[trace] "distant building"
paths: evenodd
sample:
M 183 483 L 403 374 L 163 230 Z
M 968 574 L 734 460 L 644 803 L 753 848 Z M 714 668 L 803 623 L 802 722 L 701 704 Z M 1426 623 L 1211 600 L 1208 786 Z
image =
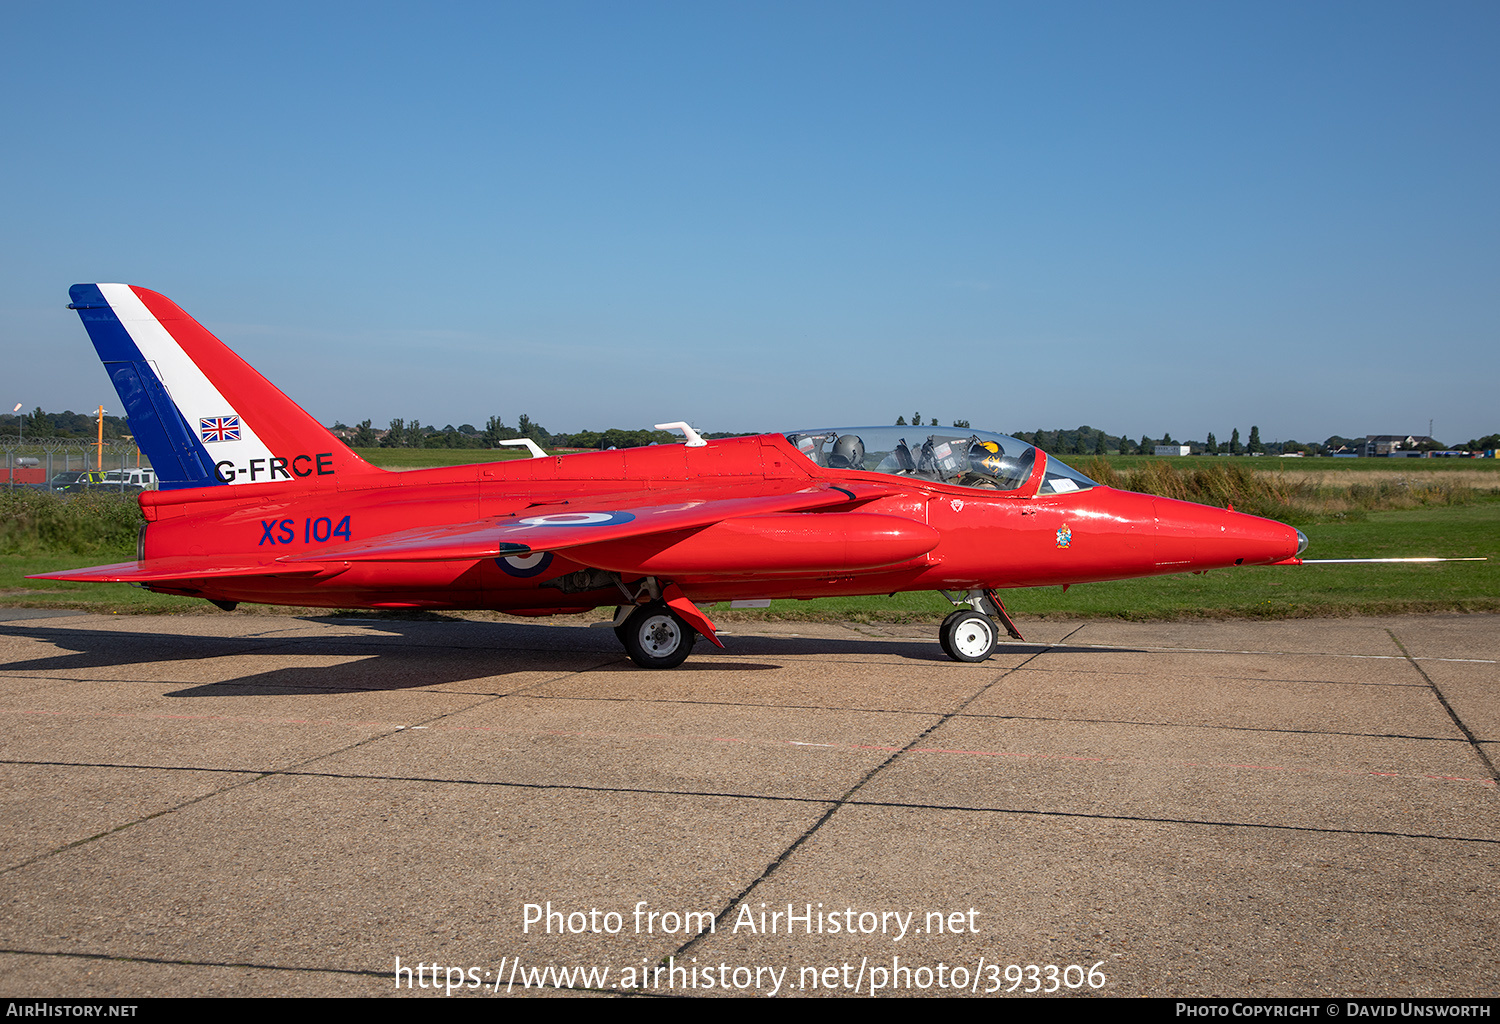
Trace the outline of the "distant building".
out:
M 1186 445 L 1156 445 L 1153 453 L 1157 456 L 1186 456 L 1190 454 L 1190 446 Z
M 1425 444 L 1441 448 L 1441 443 L 1428 436 L 1368 435 L 1359 453 L 1366 457 L 1413 457 L 1419 447 Z

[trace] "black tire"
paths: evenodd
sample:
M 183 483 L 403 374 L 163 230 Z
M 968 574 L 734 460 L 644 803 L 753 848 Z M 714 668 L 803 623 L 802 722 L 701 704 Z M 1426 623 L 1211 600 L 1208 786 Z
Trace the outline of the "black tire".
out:
M 943 624 L 942 633 L 945 649 L 953 659 L 962 662 L 975 663 L 987 660 L 994 652 L 998 638 L 998 632 L 994 623 L 989 617 L 974 611 L 965 611 L 949 617 Z
M 939 636 L 940 645 L 947 656 L 953 659 L 954 655 L 950 644 L 949 633 L 950 628 L 961 616 L 971 613 L 966 609 L 958 609 L 949 614 L 940 625 Z
M 639 667 L 650 669 L 662 669 L 675 668 L 683 662 L 691 651 L 698 634 L 679 617 L 663 602 L 653 602 L 635 609 L 618 631 L 629 657 Z

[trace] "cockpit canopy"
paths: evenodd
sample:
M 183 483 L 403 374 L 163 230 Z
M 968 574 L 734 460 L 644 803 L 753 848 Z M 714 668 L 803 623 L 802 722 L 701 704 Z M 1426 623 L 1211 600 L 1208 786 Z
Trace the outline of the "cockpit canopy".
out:
M 786 433 L 787 439 L 817 465 L 832 469 L 849 469 L 892 474 L 984 490 L 1013 491 L 1022 488 L 1032 476 L 1038 449 L 1009 435 L 959 428 L 896 427 L 830 428 Z M 1038 494 L 1063 494 L 1099 485 L 1049 454 Z

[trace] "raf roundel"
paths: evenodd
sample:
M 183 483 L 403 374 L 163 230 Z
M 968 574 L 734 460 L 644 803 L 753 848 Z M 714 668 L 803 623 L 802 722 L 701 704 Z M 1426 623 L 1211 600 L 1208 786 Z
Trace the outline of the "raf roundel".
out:
M 534 552 L 528 555 L 501 556 L 495 559 L 497 565 L 505 572 L 513 577 L 526 578 L 537 576 L 546 571 L 553 561 L 553 555 L 549 552 Z
M 538 526 L 593 527 L 627 523 L 636 519 L 633 514 L 626 512 L 577 512 L 573 513 L 558 513 L 529 517 L 518 520 L 518 526 Z

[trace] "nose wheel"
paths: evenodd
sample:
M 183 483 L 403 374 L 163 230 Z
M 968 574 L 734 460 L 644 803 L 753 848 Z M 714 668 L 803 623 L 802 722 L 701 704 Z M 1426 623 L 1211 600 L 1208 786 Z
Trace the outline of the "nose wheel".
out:
M 962 662 L 980 662 L 989 658 L 997 645 L 1001 624 L 1012 639 L 1024 640 L 1005 608 L 996 591 L 992 589 L 975 589 L 962 596 L 939 590 L 952 604 L 969 603 L 971 608 L 959 608 L 946 617 L 939 629 L 939 639 L 943 650 L 949 657 Z
M 997 644 L 997 628 L 988 616 L 969 610 L 961 610 L 948 615 L 940 628 L 940 642 L 945 652 L 954 660 L 972 663 L 982 662 L 991 656 Z
M 664 669 L 677 667 L 686 659 L 699 635 L 663 602 L 658 601 L 636 608 L 615 631 L 633 662 L 641 668 Z

